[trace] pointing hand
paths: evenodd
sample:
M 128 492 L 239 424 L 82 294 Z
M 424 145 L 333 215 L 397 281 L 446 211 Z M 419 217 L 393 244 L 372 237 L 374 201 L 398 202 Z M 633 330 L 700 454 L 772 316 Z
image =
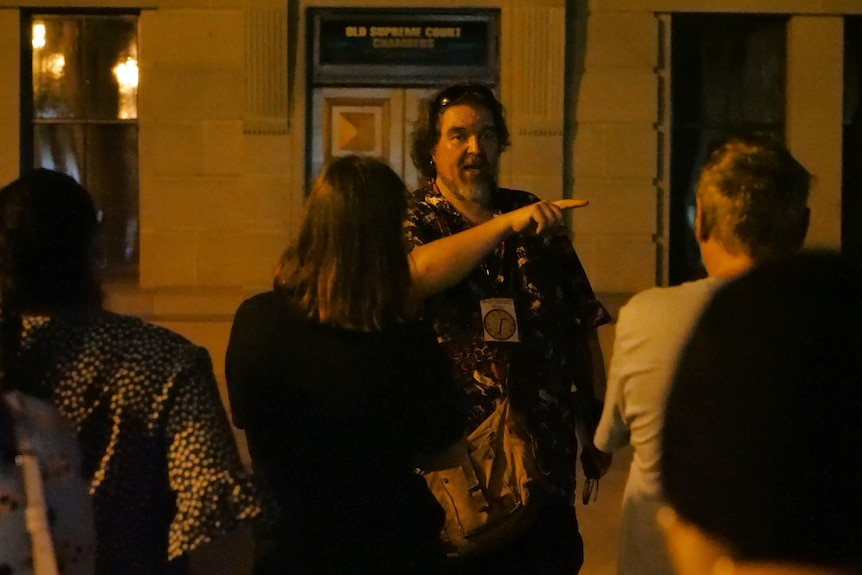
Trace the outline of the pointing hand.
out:
M 506 214 L 510 219 L 510 225 L 513 232 L 528 235 L 546 235 L 551 234 L 558 230 L 562 223 L 564 210 L 579 208 L 588 205 L 588 200 L 572 199 L 561 199 L 563 200 L 550 201 L 542 200 Z

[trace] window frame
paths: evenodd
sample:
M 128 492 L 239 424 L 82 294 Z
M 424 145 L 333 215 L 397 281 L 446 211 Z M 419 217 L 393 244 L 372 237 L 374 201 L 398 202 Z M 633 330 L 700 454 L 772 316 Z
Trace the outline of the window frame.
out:
M 88 127 L 94 125 L 134 125 L 138 131 L 139 139 L 140 119 L 139 115 L 133 119 L 112 119 L 85 117 L 73 118 L 39 119 L 35 118 L 33 64 L 34 50 L 32 44 L 32 28 L 34 20 L 43 17 L 76 18 L 81 20 L 99 18 L 135 18 L 136 42 L 140 45 L 140 9 L 114 8 L 70 8 L 34 7 L 21 10 L 20 23 L 20 37 L 19 134 L 19 168 L 22 174 L 36 166 L 35 147 L 37 125 L 60 125 Z M 105 269 L 105 279 L 112 281 L 138 281 L 140 273 L 140 226 L 136 232 L 136 247 L 138 255 L 134 262 Z M 81 178 L 85 186 L 87 181 L 86 170 L 87 160 L 83 160 Z M 135 162 L 140 168 L 139 145 L 135 148 Z M 138 189 L 138 200 L 140 200 L 140 172 L 136 169 Z M 138 218 L 140 211 L 140 206 L 138 201 Z

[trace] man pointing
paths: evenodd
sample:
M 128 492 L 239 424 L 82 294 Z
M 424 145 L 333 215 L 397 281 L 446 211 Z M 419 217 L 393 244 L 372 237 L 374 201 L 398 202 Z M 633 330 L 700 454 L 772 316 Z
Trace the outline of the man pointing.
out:
M 585 421 L 595 402 L 594 383 L 604 378 L 603 363 L 595 328 L 611 319 L 594 295 L 574 248 L 561 227 L 563 210 L 587 205 L 583 200 L 542 201 L 531 193 L 497 187 L 498 156 L 510 143 L 502 105 L 488 88 L 474 84 L 458 84 L 443 89 L 426 104 L 413 137 L 413 162 L 429 182 L 417 192 L 405 227 L 408 239 L 415 247 L 411 255 L 415 291 L 425 299 L 423 313 L 432 322 L 470 404 L 468 434 L 492 413 L 503 396 L 526 421 L 545 479 L 547 504 L 527 529 L 506 544 L 454 565 L 456 573 L 577 574 L 583 561 L 583 547 L 574 510 L 575 466 L 577 451 L 576 427 L 586 428 L 585 436 L 591 437 L 592 425 Z M 593 454 L 591 440 L 584 448 Z

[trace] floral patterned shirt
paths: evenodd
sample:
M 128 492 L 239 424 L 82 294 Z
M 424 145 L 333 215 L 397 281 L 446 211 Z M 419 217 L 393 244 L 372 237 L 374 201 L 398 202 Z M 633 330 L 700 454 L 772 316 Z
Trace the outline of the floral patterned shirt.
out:
M 573 496 L 577 448 L 572 390 L 578 389 L 592 396 L 592 375 L 584 370 L 589 352 L 587 343 L 590 330 L 609 321 L 610 315 L 596 298 L 570 240 L 562 235 L 541 238 L 517 235 L 507 239 L 459 284 L 426 300 L 423 314 L 433 322 L 441 344 L 455 364 L 456 378 L 469 398 L 470 406 L 468 433 L 494 411 L 498 397 L 507 392 L 513 409 L 518 409 L 526 418 L 538 447 L 539 461 L 554 490 L 567 499 Z M 415 193 L 405 228 L 409 243 L 415 247 L 464 230 L 472 225 L 429 183 Z M 486 298 L 510 298 L 514 300 L 520 342 L 485 341 L 480 301 Z M 493 209 L 497 213 L 508 212 L 537 201 L 538 197 L 522 191 L 499 188 L 495 192 Z
M 22 391 L 53 401 L 77 430 L 82 453 L 82 465 L 94 503 L 97 534 L 96 573 L 134 575 L 180 573 L 188 570 L 182 555 L 216 536 L 231 531 L 241 521 L 259 514 L 259 503 L 239 456 L 218 392 L 208 352 L 176 334 L 135 318 L 104 312 L 73 317 L 26 316 L 18 366 Z

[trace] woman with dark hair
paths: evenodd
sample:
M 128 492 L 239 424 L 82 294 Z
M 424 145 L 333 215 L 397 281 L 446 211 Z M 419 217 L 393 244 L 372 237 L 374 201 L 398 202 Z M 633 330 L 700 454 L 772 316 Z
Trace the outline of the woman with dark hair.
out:
M 407 209 L 406 190 L 399 176 L 381 160 L 356 156 L 339 157 L 325 166 L 313 185 L 297 242 L 285 254 L 276 273 L 274 290 L 245 300 L 236 314 L 227 353 L 226 370 L 234 422 L 246 431 L 255 470 L 271 490 L 283 517 L 272 535 L 278 543 L 259 569 L 274 572 L 337 574 L 391 574 L 438 573 L 444 554 L 438 537 L 445 517 L 415 467 L 434 468 L 434 458 L 462 438 L 465 419 L 463 400 L 431 327 L 413 319 L 410 268 L 401 226 Z
M 220 400 L 208 352 L 178 335 L 135 318 L 110 313 L 101 307 L 102 296 L 96 272 L 95 243 L 98 227 L 97 214 L 87 191 L 66 174 L 40 169 L 29 172 L 0 190 L 0 355 L 4 385 L 53 402 L 76 429 L 96 518 L 96 573 L 101 574 L 147 575 L 183 573 L 188 570 L 187 553 L 237 528 L 241 521 L 258 513 L 259 508 L 239 458 Z
M 81 207 L 81 196 L 58 196 L 59 214 L 69 210 L 70 220 L 42 221 L 28 210 L 28 199 L 4 187 L 0 199 L 0 299 L 3 303 L 0 318 L 0 504 L 0 566 L 10 574 L 42 573 L 60 566 L 65 574 L 93 574 L 96 548 L 92 503 L 81 470 L 81 452 L 74 432 L 55 407 L 48 402 L 19 390 L 23 387 L 17 359 L 21 348 L 22 309 L 36 309 L 36 303 L 50 299 L 47 293 L 55 290 L 58 307 L 70 307 L 75 300 L 102 299 L 98 287 L 87 285 L 91 274 L 61 273 L 76 265 L 75 239 L 86 241 L 94 235 L 95 227 L 83 227 L 78 235 L 67 233 Z M 27 456 L 38 468 L 41 481 L 33 481 L 33 473 L 28 477 L 22 461 Z M 51 246 L 46 225 L 65 237 L 61 245 Z M 51 518 L 49 529 L 41 530 L 31 516 L 35 513 Z M 55 281 L 55 265 L 61 275 L 71 280 L 68 285 Z M 45 501 L 40 511 L 39 500 Z

